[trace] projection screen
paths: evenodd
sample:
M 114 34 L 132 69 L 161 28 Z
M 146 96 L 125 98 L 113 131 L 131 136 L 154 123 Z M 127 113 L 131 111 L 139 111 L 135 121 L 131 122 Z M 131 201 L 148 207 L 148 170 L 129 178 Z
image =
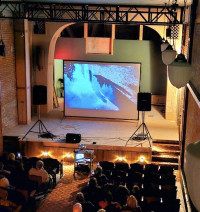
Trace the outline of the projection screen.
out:
M 139 92 L 140 76 L 140 64 L 128 63 L 110 63 L 98 62 L 68 61 L 64 61 L 64 112 L 65 116 L 94 117 L 104 118 L 125 119 L 138 119 L 137 102 L 137 93 Z

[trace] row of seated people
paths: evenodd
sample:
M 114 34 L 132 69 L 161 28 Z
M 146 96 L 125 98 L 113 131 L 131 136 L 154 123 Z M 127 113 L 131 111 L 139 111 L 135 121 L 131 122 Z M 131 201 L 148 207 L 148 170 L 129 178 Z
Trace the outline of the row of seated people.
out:
M 153 211 L 157 212 L 162 211 L 168 211 L 170 210 L 174 212 L 178 212 L 180 207 L 180 200 L 176 198 L 176 187 L 172 189 L 172 187 L 168 186 L 170 187 L 163 189 L 153 187 L 155 186 L 150 182 L 146 184 L 141 187 L 138 183 L 134 183 L 128 186 L 127 185 L 121 177 L 122 176 L 116 175 L 112 180 L 114 181 L 109 181 L 102 171 L 101 166 L 97 167 L 88 184 L 82 191 L 85 201 L 78 201 L 79 203 L 86 202 L 90 202 L 95 206 L 89 211 L 96 211 L 102 208 L 109 212 L 110 211 L 141 211 L 146 212 Z M 137 205 L 136 209 L 124 210 L 124 207 L 127 206 L 127 198 L 131 196 L 129 195 L 133 195 L 137 200 L 141 208 Z M 84 208 L 85 203 L 82 207 L 83 212 L 90 210 Z M 172 193 L 171 188 L 173 191 Z
M 53 177 L 45 170 L 44 166 L 44 162 L 39 158 L 27 158 L 23 157 L 17 158 L 14 153 L 10 153 L 7 157 L 2 157 L 0 161 L 0 199 L 1 211 L 3 207 L 6 211 L 6 209 L 11 210 L 14 204 L 18 208 L 22 207 L 24 208 L 30 199 L 31 196 L 39 191 L 39 190 L 45 193 L 48 189 L 53 188 Z

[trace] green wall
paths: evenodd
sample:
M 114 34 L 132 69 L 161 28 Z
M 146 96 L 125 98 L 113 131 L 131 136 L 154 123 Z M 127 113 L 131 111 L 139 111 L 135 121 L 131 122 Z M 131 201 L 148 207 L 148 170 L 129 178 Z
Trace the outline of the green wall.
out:
M 99 55 L 85 54 L 85 39 L 79 38 L 59 38 L 56 43 L 55 56 L 56 59 L 75 60 L 95 61 L 112 62 L 126 62 L 141 63 L 141 73 L 140 92 L 150 92 L 156 95 L 165 95 L 166 79 L 165 65 L 162 62 L 161 55 L 160 46 L 156 46 L 152 41 L 125 40 L 114 40 L 114 55 Z M 57 72 L 57 69 L 54 70 Z
M 61 96 L 60 91 L 60 82 L 57 80 L 61 78 L 62 80 L 63 78 L 63 60 L 59 60 L 55 59 L 54 62 L 54 84 L 57 95 L 59 97 Z

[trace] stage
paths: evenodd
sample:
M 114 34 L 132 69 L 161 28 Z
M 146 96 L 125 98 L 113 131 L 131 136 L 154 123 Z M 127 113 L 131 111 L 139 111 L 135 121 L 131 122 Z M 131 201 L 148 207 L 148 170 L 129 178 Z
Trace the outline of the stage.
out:
M 67 133 L 72 133 L 81 134 L 81 140 L 80 144 L 85 144 L 88 149 L 98 150 L 98 160 L 107 159 L 114 160 L 117 151 L 120 151 L 118 155 L 122 155 L 124 151 L 133 152 L 128 157 L 132 161 L 138 158 L 139 153 L 150 155 L 146 157 L 150 159 L 151 149 L 148 140 L 139 141 L 137 140 L 129 139 L 142 121 L 127 121 L 108 119 L 80 118 L 74 118 L 64 117 L 62 110 L 58 108 L 46 114 L 41 116 L 41 119 L 49 131 L 58 137 L 52 139 L 46 139 L 38 137 L 38 134 L 30 132 L 22 141 L 23 137 L 26 133 L 33 125 L 37 120 L 37 116 L 32 117 L 32 122 L 28 125 L 19 125 L 4 132 L 4 136 L 18 136 L 22 140 L 21 143 L 27 156 L 39 156 L 45 151 L 49 151 L 52 155 L 60 160 L 67 154 L 73 152 L 74 149 L 78 148 L 78 144 L 65 143 L 65 137 Z M 164 120 L 163 107 L 159 106 L 153 106 L 151 111 L 146 113 L 145 121 L 146 123 L 152 138 L 156 140 L 178 140 L 178 127 L 175 122 Z M 38 125 L 33 130 L 38 131 Z M 111 156 L 111 151 L 115 155 Z M 104 152 L 103 150 L 107 150 L 109 152 Z M 133 157 L 134 153 L 137 156 Z

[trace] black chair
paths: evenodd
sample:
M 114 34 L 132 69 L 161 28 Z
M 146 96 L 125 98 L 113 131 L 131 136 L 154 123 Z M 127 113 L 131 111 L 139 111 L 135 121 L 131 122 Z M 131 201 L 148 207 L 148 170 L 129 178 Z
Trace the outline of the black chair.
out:
M 45 170 L 53 177 L 53 186 L 57 185 L 56 184 L 56 173 L 57 175 L 60 171 L 61 163 L 56 159 L 49 158 L 45 158 L 44 160 L 43 158 L 44 166 Z
M 159 166 L 155 164 L 146 164 L 145 167 L 145 173 L 150 173 L 148 172 L 153 173 L 158 173 L 158 170 Z
M 144 170 L 144 166 L 140 164 L 137 163 L 134 163 L 130 164 L 131 171 L 132 170 L 136 172 L 140 172 L 143 173 Z
M 143 184 L 150 184 L 151 183 L 156 184 L 160 184 L 160 175 L 148 172 L 149 173 L 145 173 L 143 179 Z
M 173 199 L 175 200 L 166 201 L 164 200 L 161 206 L 160 211 L 165 212 L 170 212 L 168 211 L 173 212 L 179 212 L 180 210 L 180 199 Z
M 169 175 L 173 175 L 174 168 L 171 166 L 166 165 L 162 165 L 161 167 L 160 165 L 159 172 L 160 175 L 166 174 Z
M 129 164 L 128 163 L 120 162 L 116 162 L 115 165 L 115 169 L 118 170 L 125 171 L 123 172 L 128 172 L 129 168 Z
M 102 168 L 104 172 L 106 170 L 111 170 L 111 172 L 114 168 L 114 163 L 113 162 L 105 161 L 100 161 L 99 164 Z
M 171 185 L 175 186 L 176 180 L 176 176 L 174 175 L 169 174 L 171 175 L 164 174 L 166 175 L 161 175 L 160 184 L 163 185 Z

